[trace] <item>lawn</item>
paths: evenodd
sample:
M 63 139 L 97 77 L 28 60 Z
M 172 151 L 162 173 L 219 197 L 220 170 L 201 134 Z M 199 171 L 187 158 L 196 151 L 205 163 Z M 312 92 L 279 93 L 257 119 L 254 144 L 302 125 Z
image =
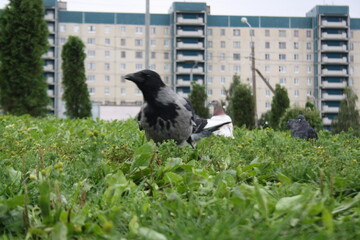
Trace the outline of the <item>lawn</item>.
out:
M 277 239 L 360 239 L 360 139 L 346 133 L 332 135 L 326 131 L 320 132 L 318 142 L 290 138 L 290 132 L 278 132 L 271 129 L 261 129 L 250 131 L 243 128 L 235 128 L 235 139 L 212 137 L 200 141 L 194 150 L 189 147 L 180 148 L 172 141 L 158 145 L 147 141 L 134 120 L 125 121 L 73 120 L 50 118 L 38 119 L 27 116 L 20 117 L 2 116 L 0 120 L 0 239 L 147 239 L 151 240 L 180 239 Z

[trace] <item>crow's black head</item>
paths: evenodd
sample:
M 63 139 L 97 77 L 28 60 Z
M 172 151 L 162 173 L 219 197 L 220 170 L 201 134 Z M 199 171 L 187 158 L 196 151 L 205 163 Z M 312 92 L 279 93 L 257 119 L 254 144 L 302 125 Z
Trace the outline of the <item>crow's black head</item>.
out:
M 298 118 L 299 122 L 306 121 L 305 116 L 303 115 L 298 115 Z
M 156 94 L 159 89 L 165 85 L 161 79 L 158 73 L 155 72 L 151 70 L 143 70 L 133 73 L 129 74 L 125 76 L 125 79 L 129 80 L 135 83 L 138 87 L 143 93 L 144 95 L 151 94 Z

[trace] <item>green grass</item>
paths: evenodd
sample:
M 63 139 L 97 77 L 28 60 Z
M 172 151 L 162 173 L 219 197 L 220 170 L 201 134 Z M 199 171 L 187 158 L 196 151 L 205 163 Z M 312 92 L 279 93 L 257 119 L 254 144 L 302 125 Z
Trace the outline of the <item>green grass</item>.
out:
M 180 148 L 172 141 L 159 146 L 147 141 L 133 120 L 122 122 L 118 121 L 68 120 L 52 118 L 37 119 L 26 116 L 22 117 L 2 116 L 0 120 L 0 239 L 218 239 L 360 239 L 360 139 L 347 134 L 332 135 L 327 132 L 320 132 L 318 141 L 314 142 L 291 138 L 289 132 L 277 132 L 271 129 L 249 131 L 241 128 L 235 129 L 235 139 L 212 137 L 199 141 L 195 151 L 189 147 Z

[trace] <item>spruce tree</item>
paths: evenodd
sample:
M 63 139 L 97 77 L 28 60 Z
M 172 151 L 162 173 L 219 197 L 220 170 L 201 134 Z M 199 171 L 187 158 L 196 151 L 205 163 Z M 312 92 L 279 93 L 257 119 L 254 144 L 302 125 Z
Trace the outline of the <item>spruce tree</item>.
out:
M 63 87 L 64 88 L 63 99 L 65 102 L 66 111 L 65 114 L 70 118 L 82 118 L 91 117 L 91 105 L 90 98 L 86 82 L 85 70 L 84 61 L 86 57 L 84 50 L 85 46 L 81 39 L 74 36 L 70 36 L 68 40 L 64 46 L 63 45 L 62 55 Z
M 272 99 L 271 107 L 270 126 L 275 129 L 278 129 L 279 127 L 280 118 L 282 117 L 286 110 L 290 106 L 290 102 L 286 88 L 282 87 L 278 84 L 276 84 L 275 93 Z
M 235 88 L 233 94 L 233 95 L 230 100 L 231 111 L 233 115 L 232 117 L 233 123 L 235 126 L 239 126 L 240 127 L 244 125 L 249 129 L 253 129 L 255 126 L 254 117 L 255 105 L 254 98 L 251 92 L 251 90 L 249 86 L 245 84 L 238 84 Z
M 209 116 L 209 108 L 205 106 L 207 98 L 207 95 L 205 90 L 205 86 L 196 83 L 192 83 L 192 90 L 190 94 L 189 95 L 189 99 L 196 114 L 201 117 L 204 118 L 208 118 Z
M 48 35 L 47 24 L 44 19 L 44 13 L 43 0 L 10 0 L 9 4 L 5 8 L 0 19 L 0 104 L 5 113 L 16 115 L 29 114 L 33 116 L 42 116 L 46 114 L 50 100 L 47 94 L 47 84 L 43 72 L 43 61 L 41 57 L 48 49 Z
M 236 74 L 233 76 L 233 80 L 228 90 L 225 89 L 227 105 L 226 112 L 231 118 L 233 118 L 233 114 L 232 110 L 233 108 L 231 104 L 233 104 L 232 103 L 231 99 L 234 94 L 235 89 L 240 83 L 240 76 Z
M 339 112 L 337 117 L 333 119 L 331 127 L 333 133 L 339 133 L 342 131 L 348 131 L 351 127 L 353 130 L 355 135 L 360 135 L 360 117 L 359 112 L 356 107 L 356 103 L 358 99 L 358 97 L 350 87 L 344 89 L 345 98 L 341 101 L 340 106 Z

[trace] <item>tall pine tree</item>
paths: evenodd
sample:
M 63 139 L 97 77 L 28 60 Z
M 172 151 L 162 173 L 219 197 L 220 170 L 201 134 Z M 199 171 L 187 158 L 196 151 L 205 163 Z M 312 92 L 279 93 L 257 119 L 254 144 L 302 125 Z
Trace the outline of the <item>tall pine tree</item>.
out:
M 254 116 L 255 106 L 255 102 L 249 86 L 245 84 L 238 84 L 235 88 L 229 104 L 231 107 L 232 116 L 233 124 L 240 127 L 244 125 L 249 129 L 253 129 L 255 126 Z
M 275 129 L 278 129 L 279 127 L 280 118 L 282 117 L 286 110 L 290 106 L 290 102 L 286 88 L 282 87 L 278 84 L 276 84 L 275 93 L 272 99 L 271 108 L 270 122 L 270 126 Z
M 66 114 L 69 118 L 80 118 L 91 117 L 91 105 L 90 98 L 86 82 L 85 70 L 84 61 L 86 57 L 84 50 L 85 46 L 81 39 L 74 36 L 70 36 L 67 42 L 63 47 L 62 54 L 62 61 L 63 81 L 62 81 L 64 89 L 63 98 L 65 100 Z
M 28 114 L 35 116 L 42 116 L 46 114 L 50 100 L 47 94 L 47 85 L 46 80 L 43 74 L 43 61 L 41 57 L 48 49 L 48 35 L 47 24 L 44 19 L 44 13 L 43 0 L 10 0 L 9 4 L 5 8 L 0 19 L 0 95 L 0 104 L 5 113 L 17 115 Z
M 232 115 L 234 115 L 232 111 L 233 108 L 231 104 L 233 104 L 232 103 L 231 99 L 234 94 L 235 89 L 240 83 L 240 76 L 236 74 L 233 76 L 233 80 L 228 90 L 225 89 L 227 105 L 226 112 L 231 118 L 235 117 Z

